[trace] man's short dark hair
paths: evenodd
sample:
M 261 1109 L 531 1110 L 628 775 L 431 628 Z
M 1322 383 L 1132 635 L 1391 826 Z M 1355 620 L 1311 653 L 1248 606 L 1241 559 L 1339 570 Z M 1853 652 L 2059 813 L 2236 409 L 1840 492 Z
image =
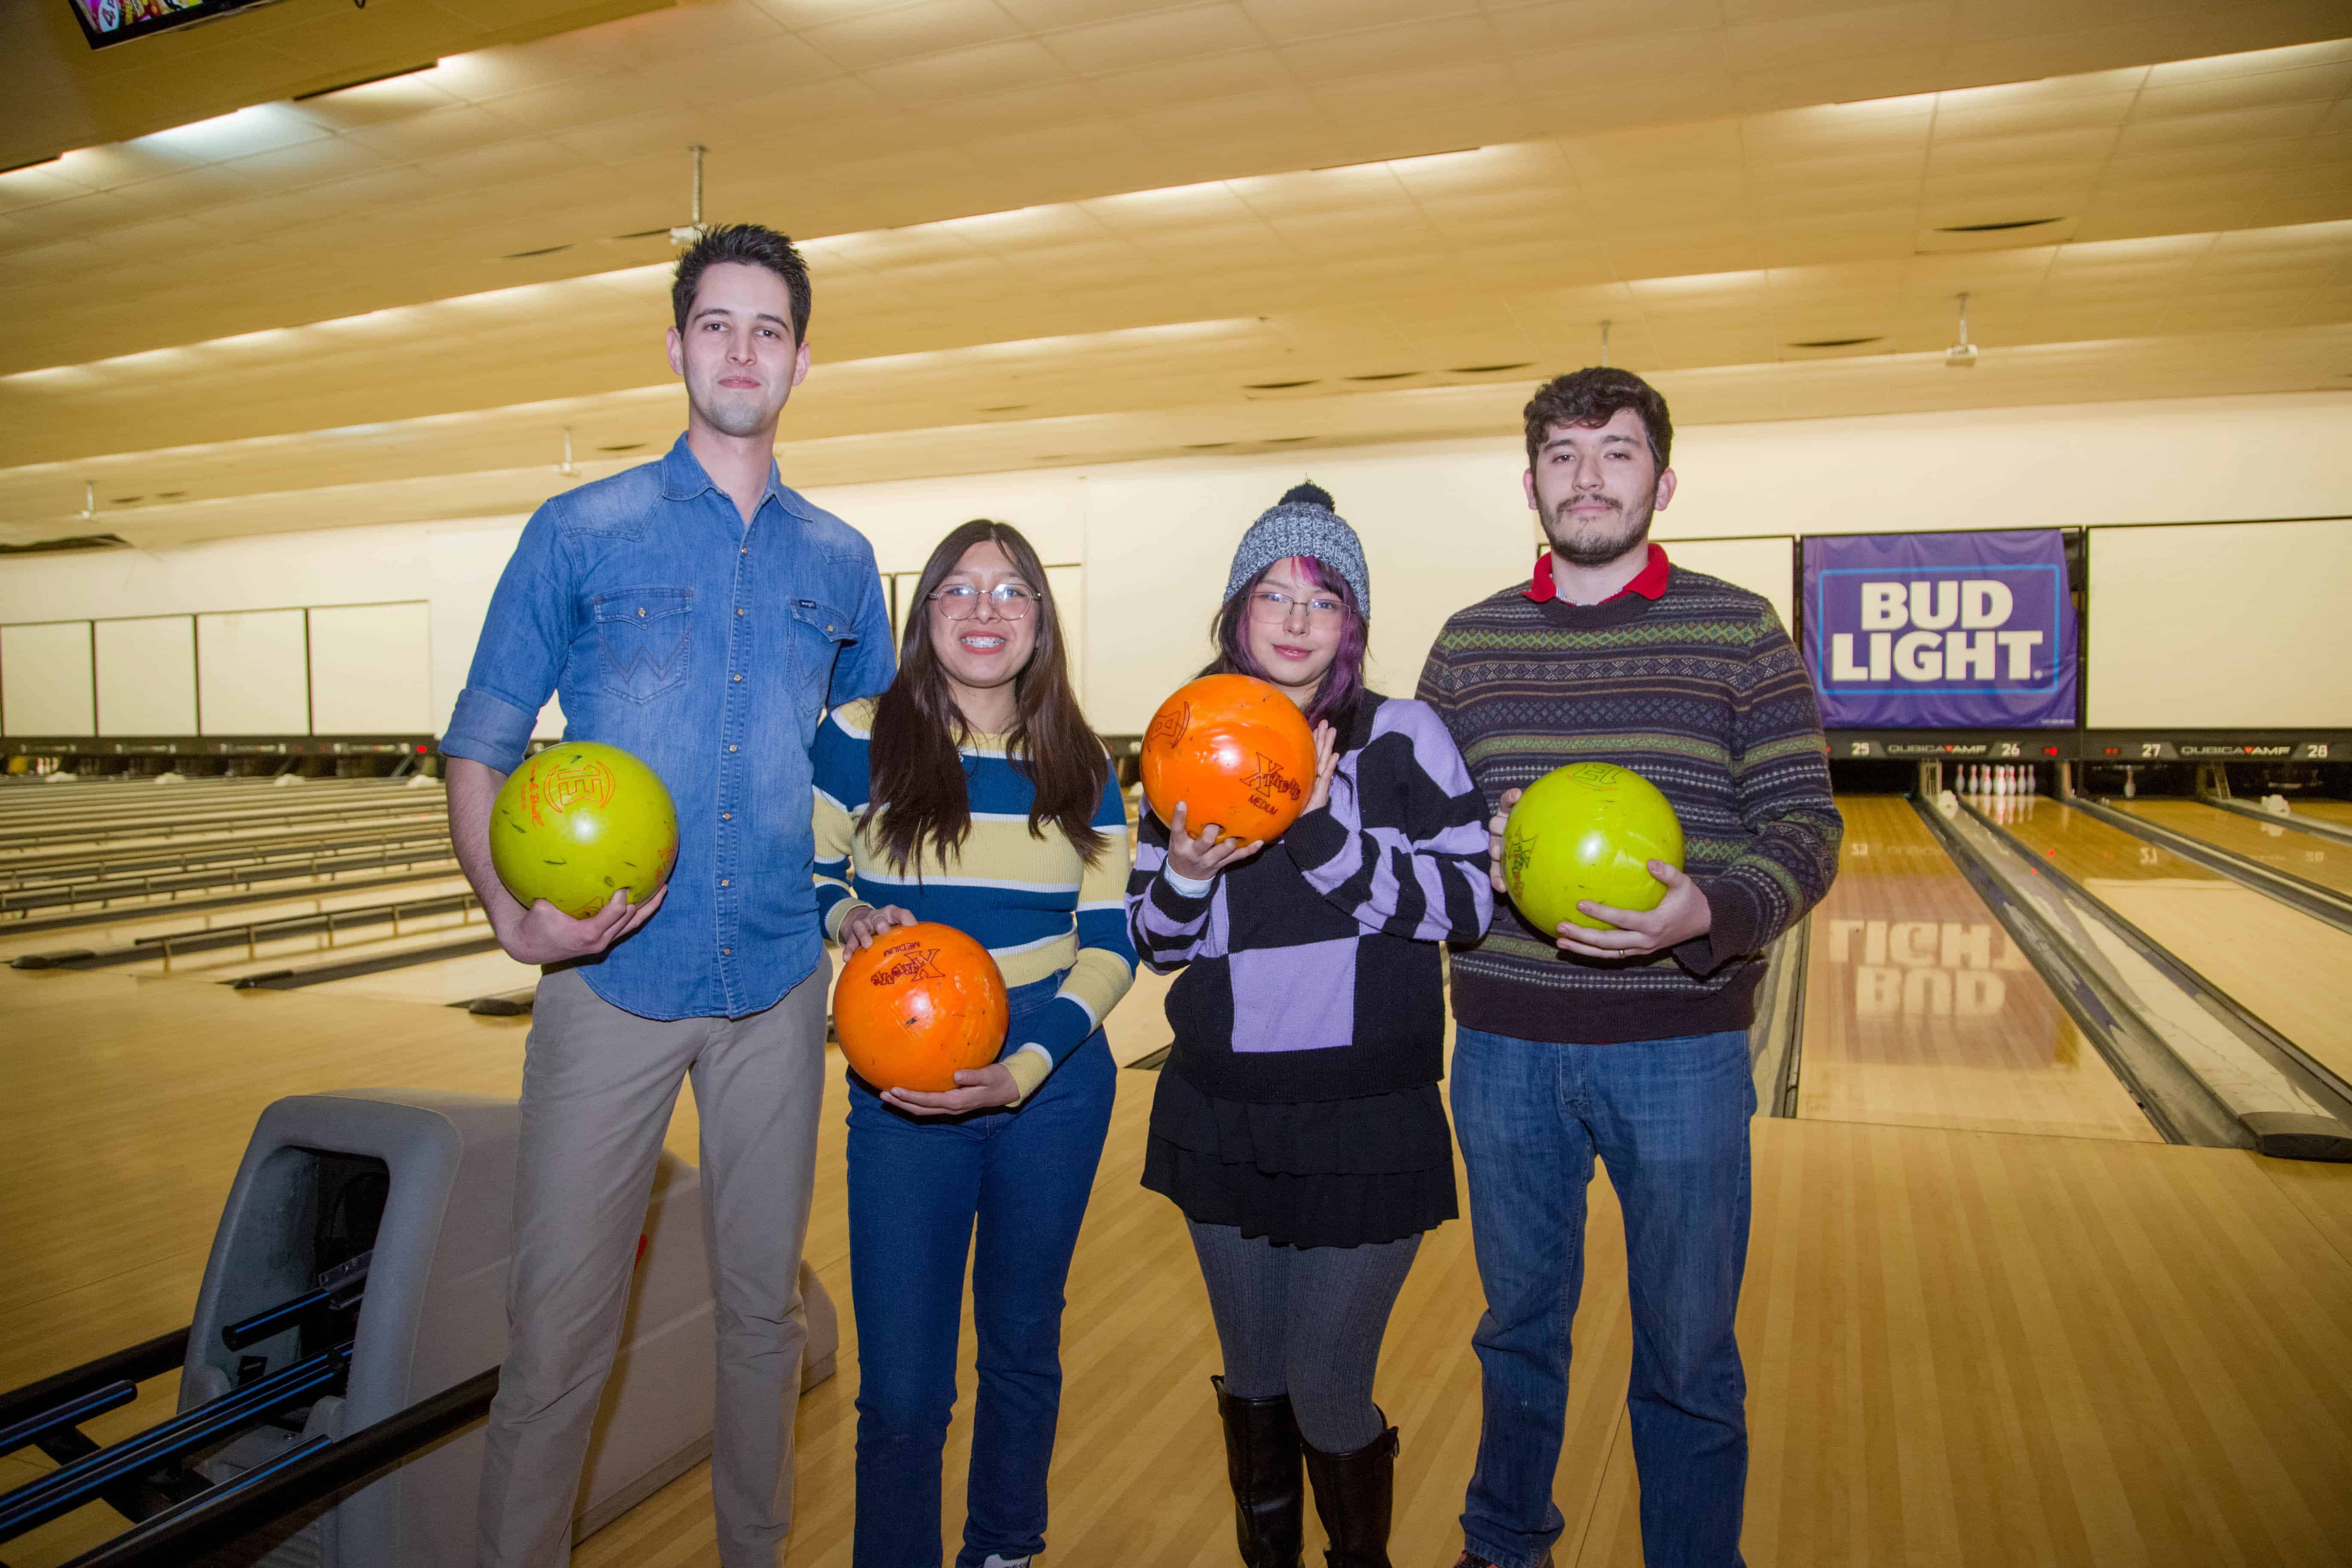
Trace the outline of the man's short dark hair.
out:
M 706 230 L 678 258 L 672 290 L 675 324 L 681 332 L 685 331 L 701 275 L 709 266 L 721 263 L 739 263 L 764 268 L 782 279 L 789 290 L 795 344 L 804 342 L 812 307 L 811 282 L 806 264 L 789 237 L 766 226 L 747 224 L 718 226 Z
M 1634 408 L 1643 423 L 1657 470 L 1663 473 L 1669 466 L 1673 430 L 1666 402 L 1653 386 L 1631 372 L 1608 367 L 1588 367 L 1556 377 L 1540 387 L 1524 410 L 1526 442 L 1530 469 L 1534 468 L 1554 425 L 1596 428 L 1607 424 L 1620 409 Z

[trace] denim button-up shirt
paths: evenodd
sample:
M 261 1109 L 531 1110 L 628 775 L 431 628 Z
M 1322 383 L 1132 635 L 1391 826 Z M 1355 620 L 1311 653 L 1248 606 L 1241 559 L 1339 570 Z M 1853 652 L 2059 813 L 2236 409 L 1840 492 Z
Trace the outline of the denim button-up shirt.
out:
M 816 968 L 823 952 L 813 881 L 811 743 L 827 708 L 883 690 L 894 673 L 889 622 L 869 542 L 771 477 L 750 526 L 680 438 L 663 459 L 551 498 L 530 519 L 495 592 L 472 665 L 441 750 L 509 773 L 525 756 L 535 718 L 551 690 L 561 696 L 569 739 L 610 742 L 641 758 L 663 778 L 676 805 L 681 843 L 664 906 L 648 923 L 583 970 L 598 996 L 644 1018 L 740 1017 L 768 1008 Z

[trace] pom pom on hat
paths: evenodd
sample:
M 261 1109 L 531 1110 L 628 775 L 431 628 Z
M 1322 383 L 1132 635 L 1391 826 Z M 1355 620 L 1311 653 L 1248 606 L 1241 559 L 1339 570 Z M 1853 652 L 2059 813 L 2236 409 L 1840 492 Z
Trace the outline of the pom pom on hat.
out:
M 1283 494 L 1277 505 L 1298 503 L 1311 504 L 1336 512 L 1336 504 L 1330 493 L 1310 480 L 1293 487 Z

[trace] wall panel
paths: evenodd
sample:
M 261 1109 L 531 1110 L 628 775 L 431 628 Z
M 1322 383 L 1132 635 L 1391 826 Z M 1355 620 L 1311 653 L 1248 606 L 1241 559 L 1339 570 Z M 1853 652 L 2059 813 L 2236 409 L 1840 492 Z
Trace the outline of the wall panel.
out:
M 320 607 L 309 610 L 311 731 L 320 735 L 426 734 L 434 731 L 429 605 L 420 601 L 403 604 Z
M 95 734 L 95 698 L 89 621 L 67 621 L 0 626 L 0 722 L 10 736 L 89 736 Z
M 2352 519 L 2091 531 L 2087 615 L 2087 722 L 2095 728 L 2341 728 L 2352 723 L 2352 615 L 2347 614 L 2346 593 L 2352 581 Z
M 203 734 L 215 736 L 264 735 L 302 735 L 310 733 L 305 612 L 299 609 L 203 614 L 197 617 L 199 689 Z
M 182 737 L 198 734 L 194 618 L 186 615 L 97 621 L 94 627 L 99 733 L 112 737 Z

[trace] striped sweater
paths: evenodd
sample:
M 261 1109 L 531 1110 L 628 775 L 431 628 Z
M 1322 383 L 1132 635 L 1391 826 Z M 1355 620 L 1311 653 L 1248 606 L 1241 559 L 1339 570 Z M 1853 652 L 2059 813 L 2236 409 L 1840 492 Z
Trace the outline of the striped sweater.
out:
M 1175 1037 L 1170 1066 L 1200 1091 L 1219 1099 L 1262 1102 L 1330 1100 L 1376 1095 L 1441 1079 L 1444 1014 L 1439 942 L 1476 938 L 1493 910 L 1482 801 L 1444 728 L 1424 704 L 1365 694 L 1346 721 L 1328 804 L 1300 816 L 1278 839 L 1191 891 L 1171 879 L 1166 828 L 1154 815 L 1144 818 L 1127 910 L 1137 950 L 1156 972 L 1184 971 L 1170 989 L 1165 1009 Z
M 1686 870 L 1706 896 L 1713 920 L 1710 931 L 1648 959 L 1603 963 L 1566 955 L 1501 899 L 1487 937 L 1454 953 L 1453 1005 L 1463 1026 L 1518 1037 L 1572 1044 L 1641 1041 L 1742 1028 L 1751 1021 L 1763 948 L 1822 897 L 1834 875 L 1843 825 L 1833 803 L 1819 714 L 1807 673 L 1769 603 L 1758 595 L 1677 566 L 1655 601 L 1630 594 L 1593 606 L 1530 600 L 1522 584 L 1454 615 L 1433 644 L 1418 691 L 1443 717 L 1489 804 L 1572 761 L 1601 760 L 1629 767 L 1659 786 L 1685 828 Z
M 844 918 L 859 907 L 892 905 L 964 931 L 989 948 L 1010 988 L 1062 976 L 1055 1000 L 1034 1018 L 1025 1040 L 1008 1040 L 1005 1058 L 1025 1096 L 1052 1067 L 1089 1037 L 1132 984 L 1135 959 L 1125 924 L 1123 891 L 1129 863 L 1129 835 L 1114 773 L 1091 823 L 1106 836 L 1103 848 L 1090 863 L 1050 824 L 1035 837 L 1027 825 L 1034 787 L 1005 754 L 1002 737 L 978 737 L 963 749 L 971 826 L 961 851 L 943 860 L 934 847 L 903 872 L 892 867 L 871 835 L 857 827 L 869 799 L 868 745 L 876 702 L 869 698 L 835 709 L 820 727 L 812 753 L 814 780 L 814 881 L 825 938 L 837 942 Z

